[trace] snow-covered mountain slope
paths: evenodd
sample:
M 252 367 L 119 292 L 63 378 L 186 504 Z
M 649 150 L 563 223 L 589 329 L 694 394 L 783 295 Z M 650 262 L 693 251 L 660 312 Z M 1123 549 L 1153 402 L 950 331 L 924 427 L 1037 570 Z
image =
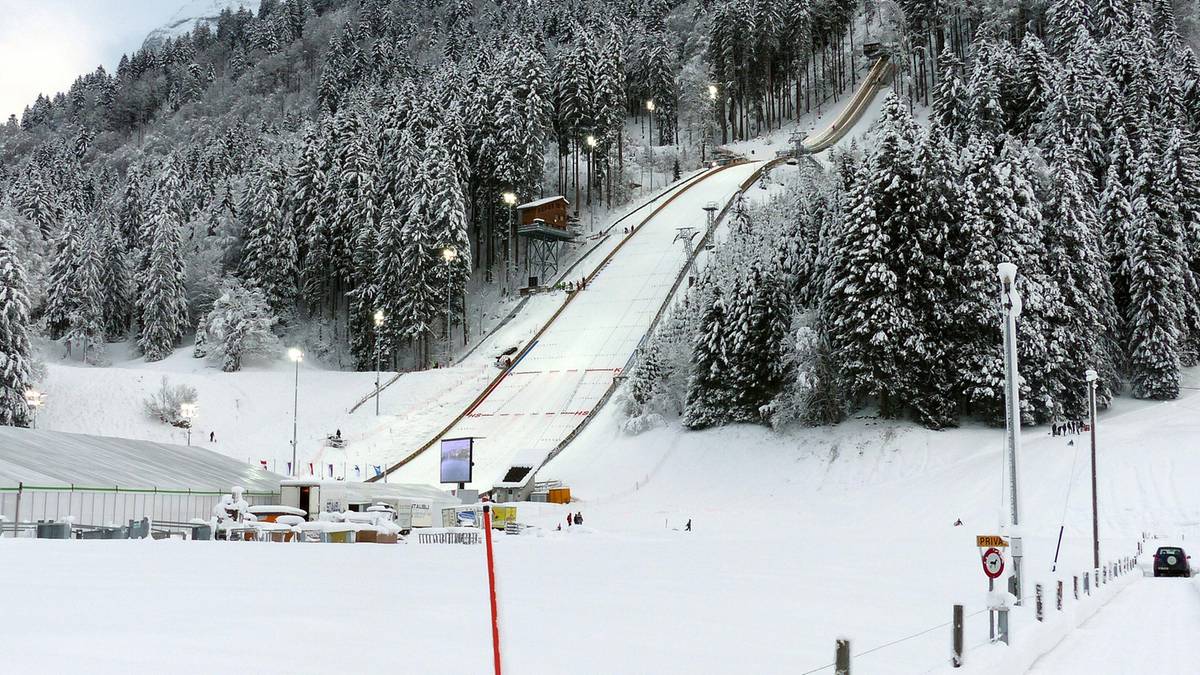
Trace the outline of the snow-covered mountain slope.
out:
M 224 9 L 228 9 L 235 12 L 242 7 L 254 10 L 257 3 L 250 0 L 187 0 L 165 25 L 150 32 L 146 38 L 144 45 L 148 47 L 155 47 L 166 41 L 190 32 L 198 25 L 205 22 L 214 23 Z

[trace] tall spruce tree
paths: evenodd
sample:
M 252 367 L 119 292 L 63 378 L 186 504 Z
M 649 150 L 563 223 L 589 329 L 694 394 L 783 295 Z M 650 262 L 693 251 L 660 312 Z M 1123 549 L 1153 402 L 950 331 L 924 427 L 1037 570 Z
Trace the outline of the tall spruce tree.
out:
M 26 427 L 30 425 L 32 417 L 26 398 L 26 393 L 33 384 L 32 365 L 32 354 L 29 336 L 30 326 L 30 305 L 27 291 L 25 271 L 19 255 L 13 248 L 11 225 L 0 220 L 0 425 Z
M 1181 267 L 1182 251 L 1178 212 L 1172 196 L 1164 184 L 1159 158 L 1150 147 L 1139 155 L 1135 187 L 1134 220 L 1130 228 L 1130 305 L 1127 320 L 1127 345 L 1132 393 L 1135 397 L 1161 400 L 1177 398 L 1179 393 L 1180 363 L 1179 348 L 1183 312 L 1179 295 L 1182 288 Z
M 184 265 L 182 250 L 179 199 L 180 182 L 174 162 L 168 162 L 161 170 L 149 202 L 149 216 L 146 222 L 146 249 L 137 276 L 139 294 L 136 303 L 138 330 L 137 344 L 147 361 L 159 361 L 170 355 L 188 326 Z

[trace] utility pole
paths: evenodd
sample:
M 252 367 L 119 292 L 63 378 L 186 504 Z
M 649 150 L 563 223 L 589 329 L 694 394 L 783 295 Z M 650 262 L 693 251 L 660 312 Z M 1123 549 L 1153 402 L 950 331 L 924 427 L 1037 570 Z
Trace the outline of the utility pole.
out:
M 1007 262 L 998 264 L 997 270 L 1001 286 L 1001 304 L 1004 310 L 1003 334 L 1004 338 L 1006 419 L 1007 442 L 1006 446 L 1010 493 L 1009 492 L 1010 524 L 1016 530 L 1019 525 L 1019 490 L 1018 457 L 1020 450 L 1020 436 L 1021 428 L 1016 321 L 1022 310 L 1022 300 L 1015 286 L 1017 267 Z M 1012 536 L 1013 574 L 1016 584 L 1016 604 L 1021 605 L 1022 585 L 1022 548 L 1019 531 Z
M 446 264 L 446 288 L 447 294 L 446 298 L 447 302 L 446 307 L 446 367 L 450 367 L 452 356 L 451 323 L 452 304 L 451 295 L 451 280 L 452 264 L 456 259 L 458 254 L 456 250 L 452 248 L 447 248 L 443 250 L 443 258 Z
M 297 477 L 299 473 L 297 464 L 298 424 L 298 380 L 299 366 L 303 358 L 303 352 L 297 348 L 290 348 L 288 351 L 288 356 L 295 364 L 294 402 L 292 451 L 292 478 Z
M 1098 533 L 1098 506 L 1097 485 L 1096 422 L 1096 391 L 1098 379 L 1096 370 L 1088 369 L 1085 374 L 1089 392 L 1090 429 L 1091 451 L 1091 471 L 1092 505 L 1094 568 L 1100 568 L 1100 549 Z
M 652 193 L 653 190 L 653 173 L 654 169 L 653 164 L 653 118 L 656 107 L 654 100 L 647 101 L 647 109 L 649 112 L 649 130 L 648 145 L 649 167 L 649 188 Z
M 381 363 L 381 337 L 380 333 L 385 321 L 385 316 L 383 310 L 377 310 L 374 314 L 374 324 L 376 329 L 375 336 L 376 358 L 376 374 L 375 413 L 378 417 L 380 413 L 380 405 L 381 383 L 380 379 Z

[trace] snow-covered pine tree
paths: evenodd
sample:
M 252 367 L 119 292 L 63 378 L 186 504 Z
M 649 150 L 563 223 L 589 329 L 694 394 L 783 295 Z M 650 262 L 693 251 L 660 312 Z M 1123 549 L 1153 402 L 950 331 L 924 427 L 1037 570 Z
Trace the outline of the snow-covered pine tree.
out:
M 1129 230 L 1134 218 L 1130 196 L 1134 178 L 1134 167 L 1136 160 L 1123 129 L 1118 127 L 1114 133 L 1111 143 L 1112 147 L 1099 204 L 1099 217 L 1103 244 L 1118 322 L 1119 334 L 1123 334 L 1123 321 L 1128 315 L 1130 280 Z M 1123 357 L 1116 364 L 1119 372 L 1126 372 Z
M 1047 13 L 1048 22 L 1047 31 L 1053 52 L 1057 57 L 1065 59 L 1069 54 L 1080 30 L 1090 31 L 1092 23 L 1091 8 L 1087 0 L 1051 0 Z
M 31 347 L 29 337 L 30 323 L 30 310 L 24 268 L 11 240 L 12 226 L 4 221 L 0 221 L 0 425 L 28 427 L 33 416 L 26 401 L 26 392 L 33 384 Z
M 402 336 L 412 342 L 429 339 L 432 332 L 433 319 L 440 304 L 436 286 L 435 267 L 442 257 L 433 238 L 429 202 L 429 191 L 433 178 L 428 163 L 416 158 L 412 165 L 412 187 L 403 205 L 397 205 L 398 210 L 403 209 L 404 217 L 401 223 L 401 285 L 406 291 L 398 300 L 395 317 Z
M 386 353 L 393 352 L 401 347 L 405 341 L 403 317 L 404 313 L 404 299 L 409 290 L 404 285 L 406 280 L 404 256 L 410 248 L 404 238 L 404 213 L 397 203 L 397 199 L 393 197 L 386 202 L 381 210 L 377 260 L 374 275 L 379 288 L 377 307 L 383 314 L 385 321 L 382 327 L 375 332 L 376 348 Z
M 306 131 L 300 156 L 290 175 L 288 201 L 292 218 L 292 228 L 297 239 L 298 259 L 304 263 L 300 266 L 301 280 L 301 294 L 310 311 L 317 309 L 326 298 L 329 275 L 328 262 L 329 246 L 327 224 L 321 208 L 322 199 L 329 188 L 326 171 L 327 151 L 323 142 L 325 136 L 319 127 L 309 126 Z
M 1050 414 L 1059 419 L 1083 419 L 1088 413 L 1088 398 L 1082 372 L 1092 368 L 1101 375 L 1097 393 L 1098 406 L 1105 407 L 1110 400 L 1117 378 L 1114 356 L 1118 349 L 1116 314 L 1105 260 L 1101 251 L 1101 233 L 1097 213 L 1081 157 L 1073 154 L 1066 162 L 1052 167 L 1053 199 L 1047 204 L 1045 258 L 1047 271 L 1057 301 L 1046 310 L 1051 333 L 1049 337 L 1050 371 L 1044 374 L 1053 403 Z
M 961 144 L 966 142 L 970 115 L 969 91 L 963 77 L 963 64 L 947 44 L 938 60 L 938 81 L 935 89 L 930 120 L 940 126 L 947 138 Z
M 239 272 L 247 284 L 260 290 L 276 313 L 281 312 L 293 302 L 296 296 L 297 259 L 298 253 L 294 229 L 285 212 L 286 167 L 274 160 L 263 163 L 248 181 L 239 211 L 243 226 L 244 240 L 243 257 Z
M 996 142 L 977 139 L 967 148 L 965 171 L 964 215 L 953 258 L 959 262 L 960 293 L 950 333 L 954 342 L 956 374 L 953 380 L 961 387 L 963 406 L 993 422 L 1004 418 L 1004 378 L 1000 328 L 999 289 L 995 266 L 1000 262 L 1014 262 L 1018 267 L 1018 287 L 1026 306 L 1018 325 L 1024 407 L 1029 406 L 1035 377 L 1046 364 L 1044 337 L 1035 334 L 1045 326 L 1039 315 L 1044 301 L 1039 283 L 1040 267 L 1036 254 L 1040 246 L 1041 215 L 1021 148 L 1011 141 Z
M 776 272 L 770 271 L 764 272 L 761 265 L 755 264 L 738 299 L 739 310 L 735 315 L 741 324 L 735 326 L 729 345 L 732 385 L 735 395 L 735 407 L 731 412 L 734 421 L 762 423 L 768 413 L 768 407 L 784 386 L 786 373 L 784 350 L 792 316 L 792 305 L 784 293 Z
M 62 338 L 70 326 L 73 315 L 81 303 L 95 298 L 82 299 L 79 295 L 78 274 L 85 261 L 84 239 L 87 225 L 81 214 L 72 212 L 66 215 L 61 231 L 55 242 L 55 252 L 50 262 L 46 296 L 46 303 L 43 318 L 48 336 L 55 340 Z
M 72 295 L 73 303 L 64 337 L 69 353 L 80 353 L 85 362 L 92 365 L 100 365 L 103 361 L 105 337 L 104 292 L 103 276 L 105 272 L 102 245 L 96 223 L 85 227 L 81 233 L 77 266 L 72 273 L 67 287 Z
M 910 243 L 897 252 L 902 271 L 901 280 L 906 304 L 910 307 L 914 322 L 907 351 L 910 355 L 912 392 L 909 402 L 916 420 L 933 429 L 953 425 L 958 411 L 953 376 L 953 366 L 956 356 L 946 330 L 953 322 L 954 305 L 958 294 L 958 273 L 954 244 L 963 210 L 962 178 L 956 150 L 939 125 L 934 125 L 921 136 L 915 149 L 914 160 L 923 199 L 920 216 L 913 221 Z
M 853 398 L 877 400 L 882 414 L 891 417 L 900 413 L 912 392 L 902 353 L 914 327 L 913 314 L 902 298 L 898 272 L 908 273 L 899 265 L 895 254 L 906 247 L 920 217 L 918 180 L 911 150 L 916 128 L 904 105 L 894 93 L 886 97 L 878 133 L 878 145 L 850 194 L 848 222 L 837 245 L 842 251 L 836 258 L 840 265 L 829 270 L 836 281 L 831 291 L 840 296 L 838 304 L 845 312 L 827 317 L 833 349 L 838 355 Z
M 1003 85 L 1007 78 L 1007 63 L 1011 49 L 1006 43 L 1000 43 L 983 41 L 976 43 L 974 60 L 968 86 L 968 98 L 970 102 L 969 117 L 969 128 L 972 135 L 993 137 L 1005 133 L 1009 115 L 1004 106 Z
M 119 221 L 110 217 L 104 217 L 100 225 L 101 262 L 105 266 L 100 278 L 103 288 L 103 333 L 109 341 L 120 339 L 128 333 L 130 326 L 131 312 L 134 302 L 131 262 Z
M 693 344 L 692 375 L 689 383 L 683 422 L 688 428 L 697 429 L 726 424 L 730 418 L 730 412 L 736 404 L 736 394 L 732 387 L 732 368 L 728 358 L 731 326 L 724 297 L 719 287 L 713 289 L 711 303 L 700 309 L 702 313 L 699 328 Z
M 149 200 L 145 228 L 147 232 L 146 251 L 137 274 L 138 296 L 136 300 L 136 314 L 138 326 L 137 344 L 147 361 L 159 361 L 169 356 L 181 337 L 187 324 L 187 311 L 178 198 L 179 192 L 179 178 L 175 164 L 172 160 L 162 167 Z
M 1056 79 L 1055 66 L 1046 52 L 1041 40 L 1032 32 L 1027 32 L 1022 40 L 1018 56 L 1017 91 L 1018 98 L 1014 103 L 1015 108 L 1019 111 L 1016 126 L 1018 133 L 1024 137 L 1028 135 L 1042 115 L 1053 95 Z
M 193 351 L 192 358 L 204 358 L 208 356 L 207 316 L 205 316 L 196 325 Z
M 1180 239 L 1179 215 L 1172 196 L 1163 184 L 1160 160 L 1150 147 L 1139 154 L 1135 184 L 1134 219 L 1130 229 L 1130 305 L 1127 320 L 1127 345 L 1132 393 L 1137 398 L 1166 400 L 1178 398 L 1180 371 L 1179 343 L 1183 313 L 1179 296 L 1182 285 L 1181 273 L 1182 243 Z
M 460 313 L 466 313 L 462 302 L 472 267 L 470 242 L 466 227 L 466 205 L 462 187 L 453 169 L 445 139 L 440 132 L 430 135 L 426 149 L 426 159 L 429 165 L 428 174 L 431 178 L 426 205 L 432 239 L 439 252 L 440 260 L 435 273 L 443 294 L 447 294 Z
M 1131 3 L 1127 0 L 1099 0 L 1095 8 L 1094 17 L 1095 27 L 1097 36 L 1101 38 L 1119 36 L 1130 28 L 1130 21 L 1132 12 Z
M 1181 364 L 1186 367 L 1195 366 L 1200 356 L 1200 159 L 1197 152 L 1196 139 L 1193 132 L 1181 130 L 1177 127 L 1169 139 L 1163 158 L 1163 175 L 1160 180 L 1165 184 L 1166 190 L 1174 199 L 1176 210 L 1180 217 L 1182 259 L 1180 273 L 1184 286 L 1180 295 L 1182 316 L 1180 355 Z

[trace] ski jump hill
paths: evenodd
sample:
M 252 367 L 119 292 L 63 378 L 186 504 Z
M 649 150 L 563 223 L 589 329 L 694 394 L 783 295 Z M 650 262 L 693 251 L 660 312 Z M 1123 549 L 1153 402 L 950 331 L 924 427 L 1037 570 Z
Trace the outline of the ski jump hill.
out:
M 819 153 L 831 148 L 851 132 L 862 118 L 880 92 L 890 84 L 895 67 L 887 55 L 883 55 L 874 63 L 850 101 L 828 127 L 804 139 L 802 143 L 803 149 L 809 153 Z
M 500 374 L 441 432 L 383 472 L 394 480 L 429 482 L 438 479 L 440 440 L 470 437 L 474 439 L 473 489 L 505 488 L 513 498 L 527 492 L 538 469 L 565 447 L 607 401 L 634 360 L 637 349 L 671 301 L 707 238 L 705 207 L 720 206 L 722 216 L 737 197 L 777 161 L 742 163 L 715 168 L 670 189 L 658 206 L 643 218 L 587 277 L 583 290 L 572 293 L 518 354 L 512 365 Z M 849 102 L 827 128 L 804 140 L 804 149 L 812 154 L 830 148 L 848 134 L 888 83 L 894 67 L 886 56 L 877 60 Z M 682 227 L 692 227 L 706 234 L 693 244 L 681 245 L 677 235 Z

